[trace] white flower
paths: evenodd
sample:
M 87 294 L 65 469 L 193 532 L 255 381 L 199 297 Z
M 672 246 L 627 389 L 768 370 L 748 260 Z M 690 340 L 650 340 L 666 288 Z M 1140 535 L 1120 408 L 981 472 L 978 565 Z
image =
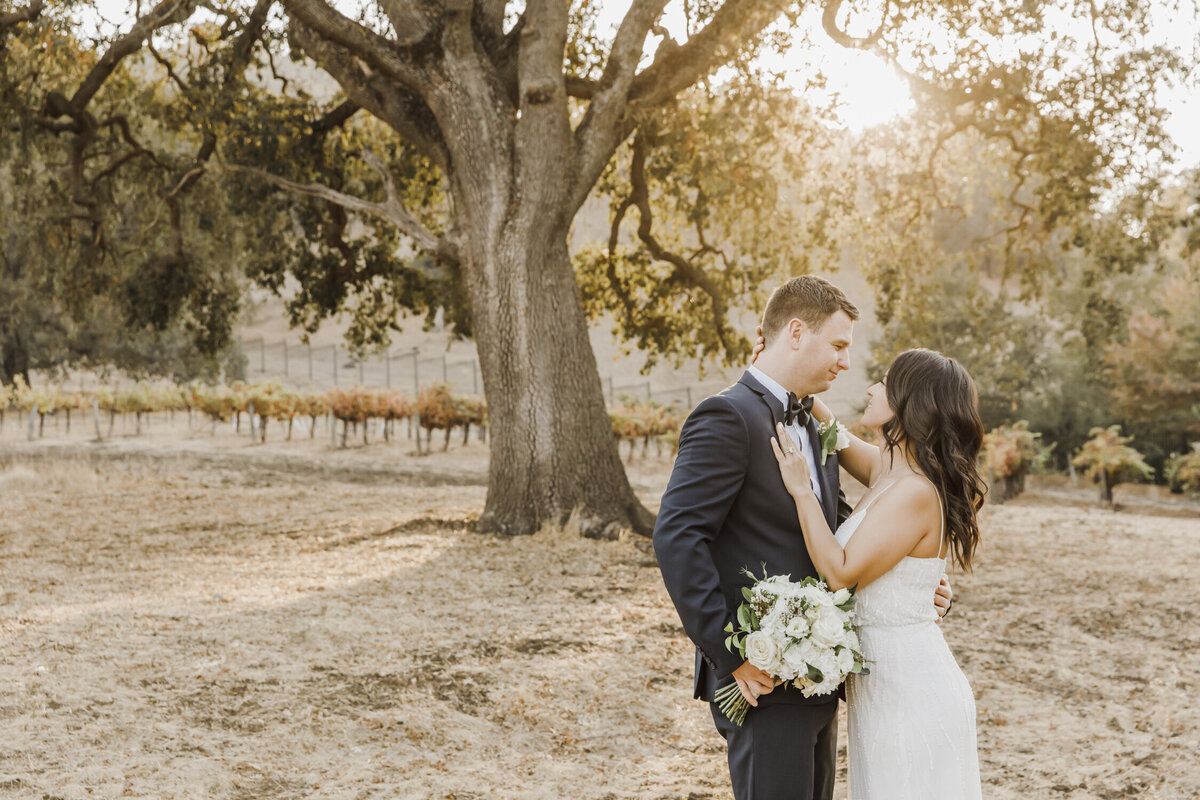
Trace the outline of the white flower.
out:
M 800 599 L 806 601 L 812 607 L 832 604 L 832 599 L 829 593 L 814 585 L 802 587 L 796 592 Z
M 856 632 L 852 629 L 847 631 L 843 635 L 842 644 L 853 651 L 861 653 L 861 645 Z
M 811 626 L 807 618 L 802 614 L 798 614 L 791 619 L 784 628 L 785 633 L 789 636 L 796 639 L 801 639 L 807 636 L 811 630 Z
M 761 630 L 749 634 L 745 641 L 745 652 L 747 660 L 753 665 L 769 673 L 774 673 L 780 655 L 778 642 L 767 632 Z
M 833 605 L 840 606 L 844 604 L 850 599 L 851 595 L 850 589 L 843 587 L 835 592 L 832 599 Z
M 812 664 L 822 673 L 822 680 L 810 688 L 811 694 L 822 695 L 832 693 L 842 681 L 844 674 L 838 667 L 838 659 L 831 650 L 822 650 L 817 653 L 816 662 Z
M 832 647 L 842 642 L 845 629 L 845 624 L 841 613 L 831 606 L 821 608 L 816 620 L 812 626 L 812 639 L 814 643 L 822 647 Z
M 837 669 L 843 676 L 849 673 L 854 665 L 854 656 L 852 651 L 845 647 L 841 647 L 837 653 Z
M 834 451 L 840 451 L 850 446 L 849 431 L 840 421 L 836 422 L 837 430 L 837 436 Z

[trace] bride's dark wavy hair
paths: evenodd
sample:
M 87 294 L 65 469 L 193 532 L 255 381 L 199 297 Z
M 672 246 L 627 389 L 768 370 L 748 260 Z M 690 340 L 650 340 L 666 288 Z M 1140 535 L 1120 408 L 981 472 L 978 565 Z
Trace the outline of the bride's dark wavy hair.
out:
M 886 397 L 894 416 L 881 426 L 886 452 L 893 457 L 900 443 L 907 445 L 910 460 L 937 488 L 943 500 L 945 525 L 954 562 L 967 571 L 979 541 L 978 511 L 983 505 L 986 488 L 978 470 L 977 459 L 983 440 L 983 427 L 978 410 L 978 395 L 974 381 L 963 366 L 954 360 L 928 349 L 912 349 L 899 354 L 888 369 L 885 380 Z

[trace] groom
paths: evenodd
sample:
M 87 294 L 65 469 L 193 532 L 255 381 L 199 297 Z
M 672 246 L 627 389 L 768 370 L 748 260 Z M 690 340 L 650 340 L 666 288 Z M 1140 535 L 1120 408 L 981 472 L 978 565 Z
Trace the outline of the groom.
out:
M 859 312 L 839 288 L 819 277 L 802 275 L 777 288 L 768 301 L 762 323 L 766 347 L 738 383 L 702 402 L 689 416 L 680 434 L 678 454 L 652 538 L 663 577 L 686 632 L 697 646 L 694 696 L 708 701 L 719 733 L 725 736 L 734 795 L 737 800 L 827 800 L 832 797 L 835 773 L 837 696 L 804 697 L 797 689 L 773 685 L 772 677 L 724 647 L 725 629 L 742 600 L 741 588 L 753 582 L 741 570 L 790 575 L 796 581 L 816 574 L 799 526 L 795 504 L 784 485 L 770 443 L 777 423 L 783 423 L 791 441 L 780 445 L 799 449 L 806 456 L 816 495 L 833 530 L 851 513 L 839 486 L 838 456 L 831 454 L 821 466 L 817 425 L 810 415 L 811 396 L 827 390 L 840 372 L 849 369 L 848 353 Z M 713 702 L 714 692 L 735 680 L 752 706 L 741 728 L 730 722 Z

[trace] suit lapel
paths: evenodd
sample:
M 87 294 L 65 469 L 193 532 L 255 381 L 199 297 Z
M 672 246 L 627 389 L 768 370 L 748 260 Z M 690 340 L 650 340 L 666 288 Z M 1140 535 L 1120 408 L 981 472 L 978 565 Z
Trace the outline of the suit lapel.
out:
M 739 382 L 760 396 L 762 400 L 770 410 L 773 422 L 777 424 L 782 422 L 784 414 L 784 406 L 749 372 L 745 372 Z
M 831 530 L 836 530 L 837 490 L 835 479 L 837 472 L 835 456 L 831 456 L 824 467 L 820 464 L 820 442 L 815 418 L 810 418 L 807 428 L 807 432 L 817 468 L 817 479 L 821 489 L 821 498 L 822 508 Z M 774 424 L 782 423 L 784 415 L 784 405 L 750 373 L 745 372 L 739 382 L 759 395 L 770 410 Z

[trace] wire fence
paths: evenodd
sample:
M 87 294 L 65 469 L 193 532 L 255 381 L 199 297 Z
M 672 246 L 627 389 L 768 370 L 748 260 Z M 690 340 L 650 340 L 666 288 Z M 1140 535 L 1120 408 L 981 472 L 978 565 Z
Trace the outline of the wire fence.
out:
M 276 380 L 287 385 L 321 390 L 356 385 L 374 388 L 398 389 L 415 395 L 432 384 L 446 384 L 454 394 L 483 395 L 483 385 L 478 359 L 443 352 L 434 354 L 420 348 L 391 349 L 359 359 L 343 345 L 331 344 L 313 346 L 284 339 L 274 340 L 258 337 L 240 342 L 246 361 L 246 380 Z M 651 379 L 632 382 L 602 375 L 602 387 L 610 405 L 626 396 L 690 410 L 705 397 L 727 386 L 729 381 L 721 379 L 686 384 L 657 382 Z

